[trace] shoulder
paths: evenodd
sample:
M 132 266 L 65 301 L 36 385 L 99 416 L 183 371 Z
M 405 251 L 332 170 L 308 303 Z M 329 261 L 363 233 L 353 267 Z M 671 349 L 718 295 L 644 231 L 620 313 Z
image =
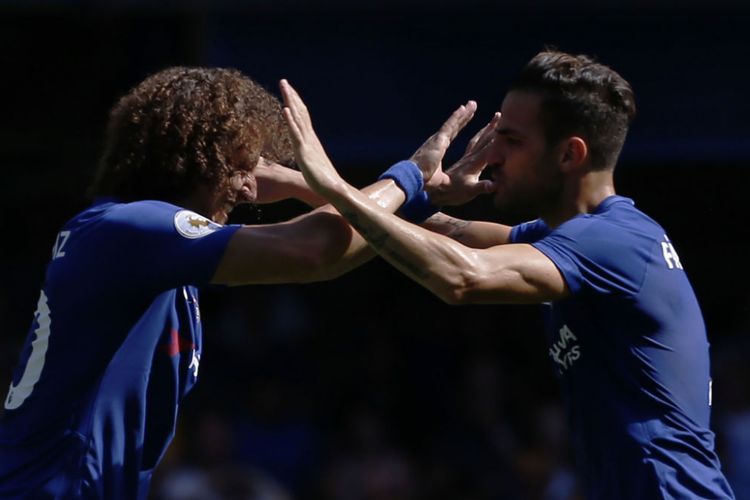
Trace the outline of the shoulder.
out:
M 577 216 L 563 223 L 557 228 L 550 232 L 550 236 L 561 235 L 573 241 L 580 241 L 599 242 L 608 246 L 614 244 L 620 246 L 646 243 L 663 232 L 661 226 L 637 208 L 631 199 L 619 196 L 612 196 L 604 201 L 594 212 Z
M 183 241 L 186 245 L 202 240 L 222 240 L 234 233 L 237 227 L 221 225 L 195 212 L 167 202 L 152 200 L 142 200 L 128 203 L 122 203 L 111 201 L 95 204 L 79 214 L 69 225 L 78 240 L 97 247 L 110 245 L 142 251 L 147 247 L 178 244 Z
M 546 236 L 550 231 L 547 225 L 542 219 L 534 219 L 536 220 L 527 221 L 512 227 L 510 235 L 510 241 L 513 243 L 532 243 Z
M 128 203 L 117 203 L 110 206 L 104 215 L 106 221 L 117 224 L 139 226 L 173 218 L 176 213 L 182 209 L 181 207 L 165 202 L 153 200 L 142 200 Z
M 136 202 L 117 204 L 112 207 L 105 216 L 106 221 L 124 231 L 149 232 L 163 232 L 177 235 L 190 239 L 201 238 L 225 227 L 200 214 L 188 209 L 162 201 L 150 200 L 141 200 Z
M 610 197 L 595 212 L 578 216 L 563 223 L 534 245 L 554 261 L 561 268 L 565 269 L 570 281 L 586 284 L 600 291 L 615 290 L 630 294 L 637 293 L 649 264 L 653 259 L 653 253 L 663 235 L 663 230 L 651 219 L 636 208 L 631 200 L 621 197 Z M 575 291 L 580 288 L 571 285 L 571 289 Z

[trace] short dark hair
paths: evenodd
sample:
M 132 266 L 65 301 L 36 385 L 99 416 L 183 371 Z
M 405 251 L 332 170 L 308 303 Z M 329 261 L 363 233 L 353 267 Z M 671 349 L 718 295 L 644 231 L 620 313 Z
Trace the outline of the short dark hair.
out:
M 554 144 L 567 136 L 580 135 L 587 141 L 592 169 L 603 169 L 614 168 L 625 140 L 628 128 L 636 113 L 634 97 L 630 84 L 615 71 L 585 55 L 574 55 L 548 49 L 533 57 L 511 84 L 510 90 L 538 92 L 542 96 L 541 116 L 547 144 Z
M 200 184 L 213 189 L 221 189 L 228 184 L 233 173 L 238 169 L 233 160 L 241 148 L 248 155 L 249 164 L 255 165 L 260 154 L 280 163 L 291 162 L 293 156 L 288 128 L 283 120 L 280 101 L 259 84 L 234 69 L 173 67 L 150 76 L 121 98 L 111 110 L 98 170 L 89 192 L 93 196 L 114 196 L 123 201 L 150 199 L 174 201 L 191 194 Z

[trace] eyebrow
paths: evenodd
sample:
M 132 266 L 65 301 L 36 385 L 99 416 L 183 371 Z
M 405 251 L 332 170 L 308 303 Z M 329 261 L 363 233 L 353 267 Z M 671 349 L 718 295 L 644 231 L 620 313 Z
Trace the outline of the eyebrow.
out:
M 522 137 L 523 135 L 519 130 L 508 127 L 502 127 L 496 129 L 496 133 L 500 135 L 508 136 L 509 135 L 514 135 Z

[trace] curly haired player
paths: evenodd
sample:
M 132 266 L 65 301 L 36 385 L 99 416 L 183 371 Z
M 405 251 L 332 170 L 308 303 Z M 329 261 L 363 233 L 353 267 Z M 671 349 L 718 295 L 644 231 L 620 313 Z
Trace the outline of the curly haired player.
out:
M 308 189 L 300 173 L 275 163 L 291 158 L 289 135 L 278 100 L 253 81 L 233 69 L 171 68 L 149 77 L 121 99 L 112 110 L 99 169 L 91 190 L 95 203 L 68 221 L 57 234 L 33 321 L 11 383 L 0 422 L 0 498 L 146 498 L 152 474 L 172 438 L 180 402 L 197 381 L 202 351 L 202 335 L 197 286 L 211 284 L 235 285 L 261 283 L 309 282 L 334 278 L 374 256 L 365 242 L 331 206 L 323 206 L 285 223 L 253 226 L 225 225 L 228 213 L 239 203 L 265 203 L 294 196 L 314 206 L 322 201 Z M 418 188 L 437 171 L 448 144 L 473 115 L 475 104 L 470 102 L 456 110 L 439 131 L 420 147 L 412 158 L 421 166 L 410 180 Z M 362 192 L 384 210 L 395 211 L 406 199 L 406 188 L 388 174 Z M 297 99 L 291 106 L 303 107 Z

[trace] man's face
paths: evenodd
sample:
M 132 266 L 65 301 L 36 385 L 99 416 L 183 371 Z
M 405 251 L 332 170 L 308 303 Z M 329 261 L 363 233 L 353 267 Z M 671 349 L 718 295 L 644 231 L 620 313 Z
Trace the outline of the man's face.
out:
M 511 91 L 506 95 L 501 108 L 501 117 L 496 129 L 497 133 L 488 156 L 488 168 L 497 187 L 494 196 L 494 204 L 498 209 L 529 213 L 539 216 L 551 205 L 557 202 L 562 188 L 562 174 L 556 161 L 555 148 L 547 145 L 541 120 L 541 98 L 537 93 L 522 91 Z
M 253 172 L 258 162 L 265 161 L 261 158 L 257 160 L 249 155 L 242 148 L 234 155 L 232 163 L 234 169 L 226 184 L 220 188 L 214 197 L 211 212 L 211 218 L 215 221 L 222 224 L 226 222 L 230 213 L 237 205 L 245 203 L 254 203 L 257 197 L 257 182 Z

